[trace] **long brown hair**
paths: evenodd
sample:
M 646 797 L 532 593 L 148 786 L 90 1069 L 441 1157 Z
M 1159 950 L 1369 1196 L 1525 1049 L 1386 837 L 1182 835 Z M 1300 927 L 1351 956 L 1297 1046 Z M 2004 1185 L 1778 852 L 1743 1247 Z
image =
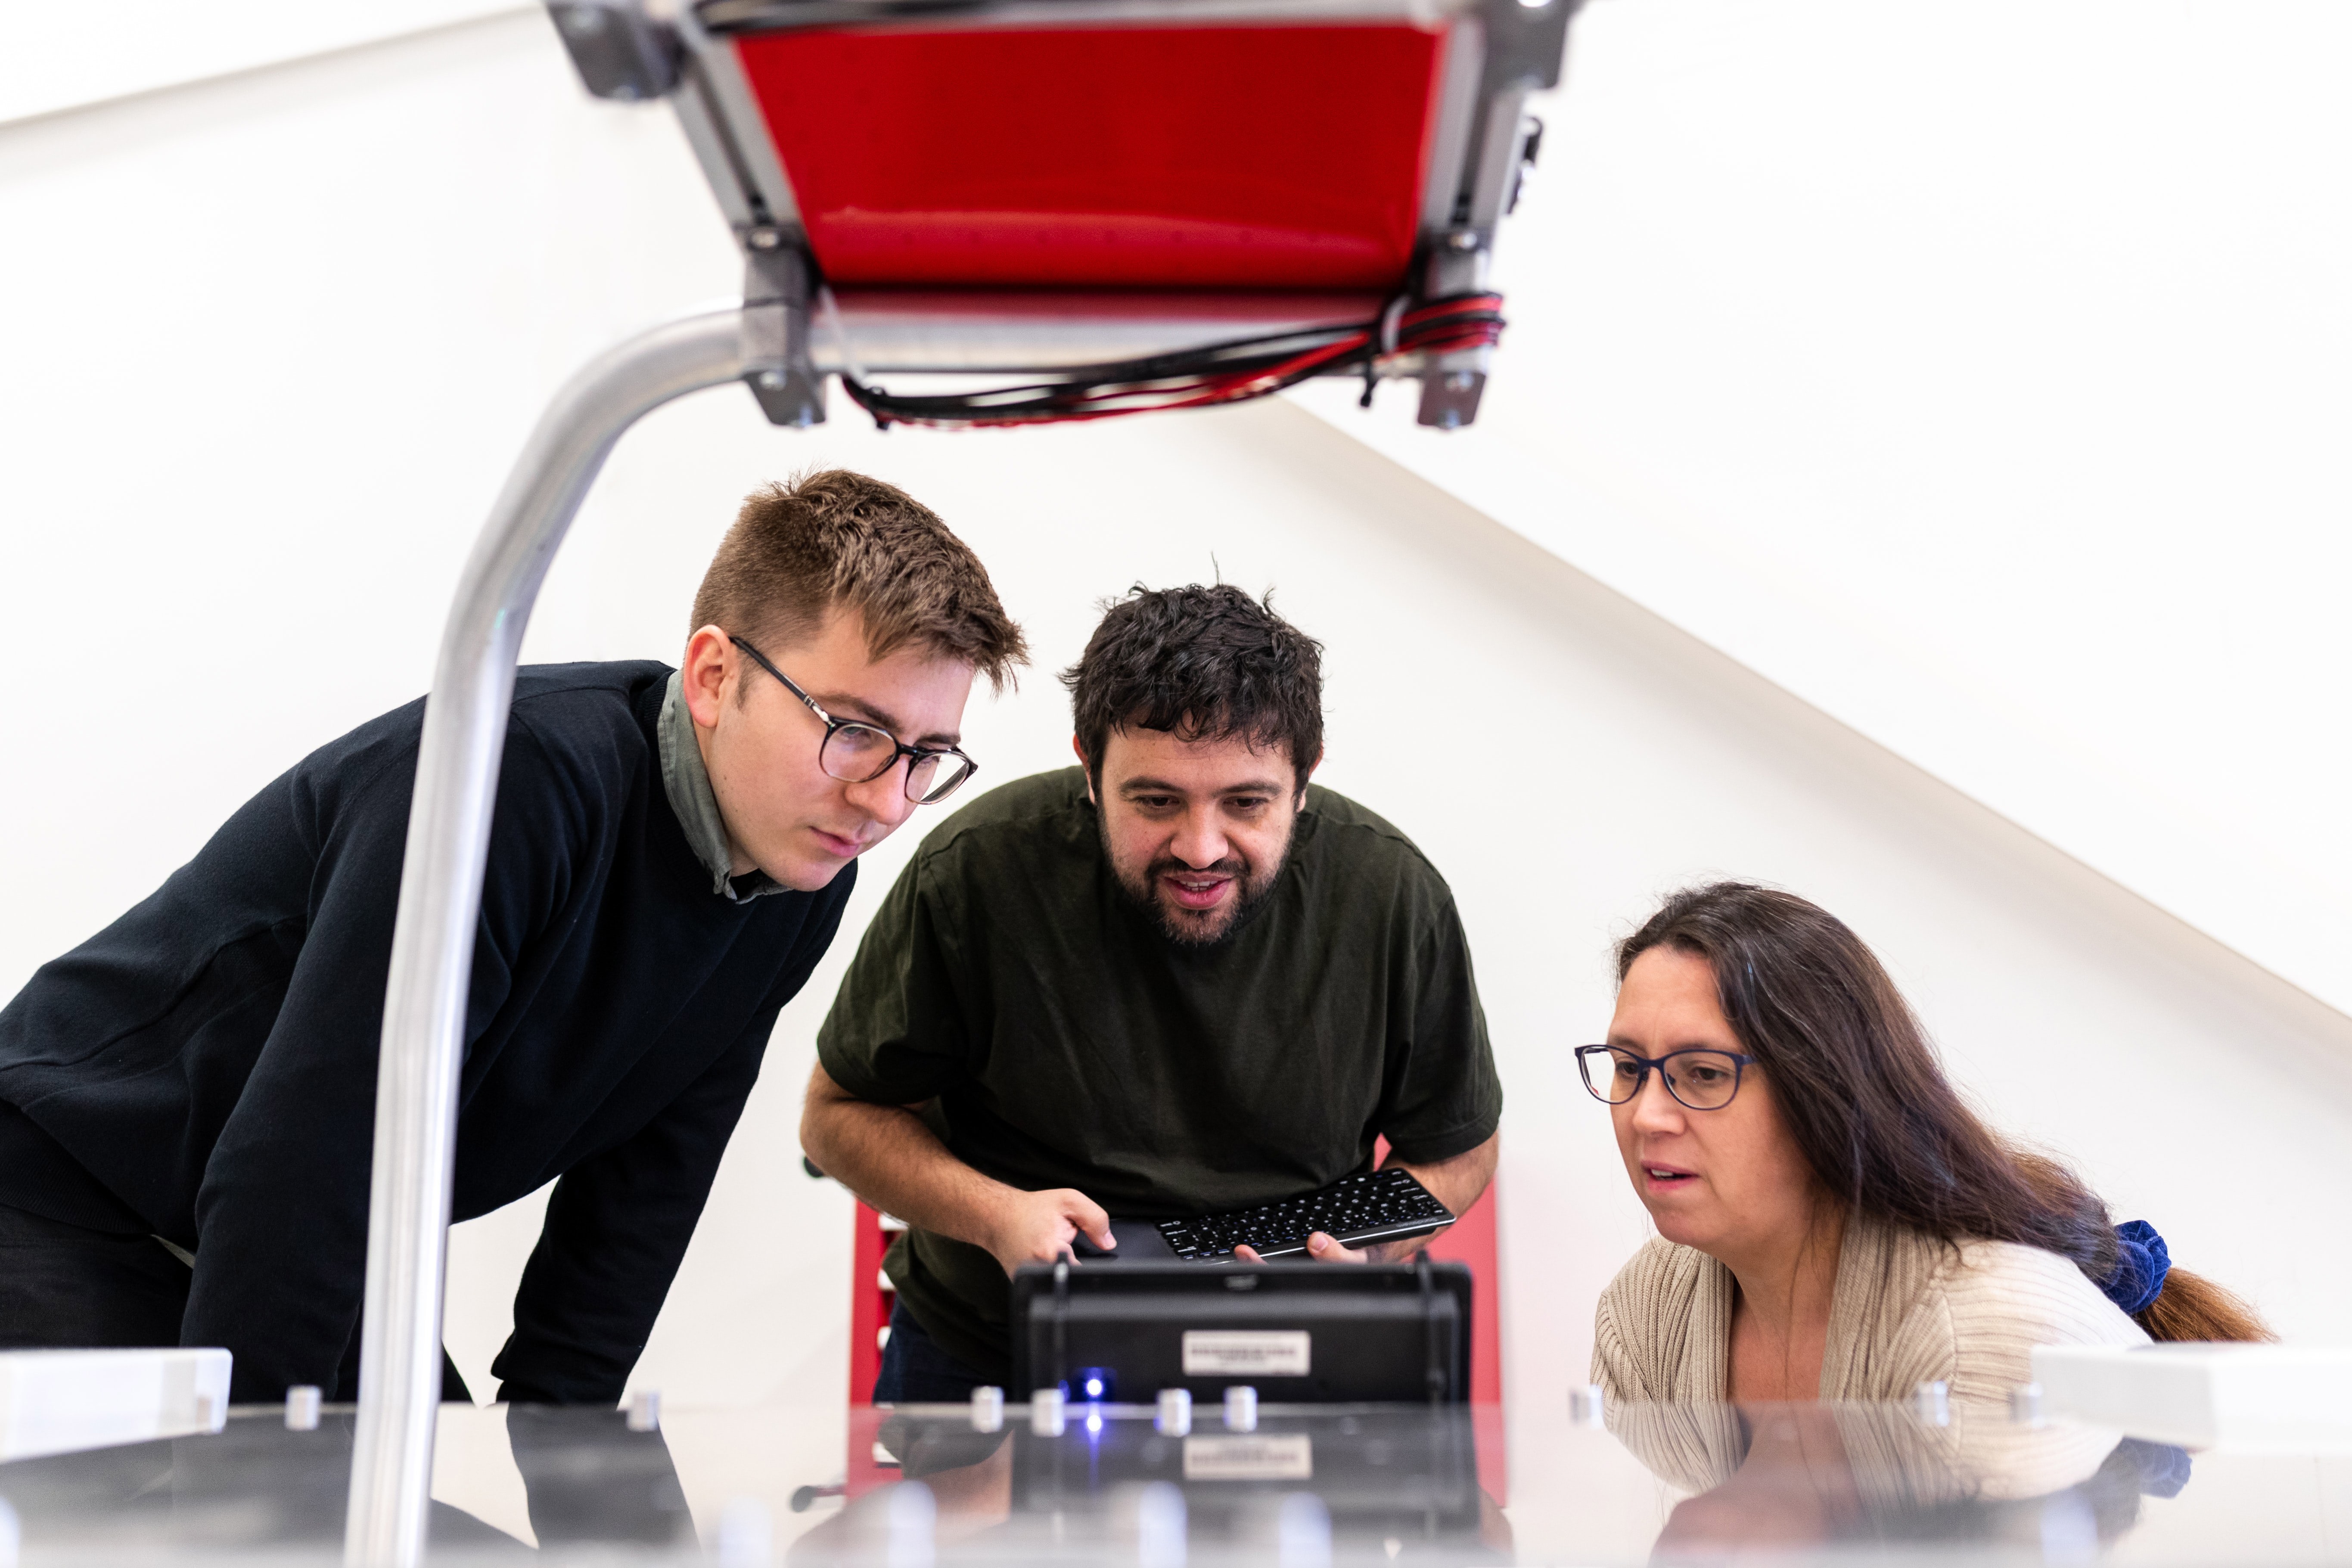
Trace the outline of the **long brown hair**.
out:
M 1827 1193 L 1851 1208 L 1949 1242 L 1975 1238 L 2038 1247 L 2071 1259 L 2093 1283 L 2105 1283 L 2118 1268 L 2117 1243 L 2106 1205 L 2059 1161 L 2013 1145 L 1989 1129 L 1953 1089 L 1915 1015 L 1866 943 L 1828 912 L 1793 894 L 1725 881 L 1676 892 L 1616 952 L 1620 983 L 1641 953 L 1661 946 L 1706 959 L 1714 972 L 1721 1012 L 1769 1079 L 1783 1121 Z M 2266 1341 L 2275 1337 L 2246 1304 L 2208 1280 L 2174 1268 L 2157 1298 L 2135 1317 L 2151 1338 L 2162 1341 Z

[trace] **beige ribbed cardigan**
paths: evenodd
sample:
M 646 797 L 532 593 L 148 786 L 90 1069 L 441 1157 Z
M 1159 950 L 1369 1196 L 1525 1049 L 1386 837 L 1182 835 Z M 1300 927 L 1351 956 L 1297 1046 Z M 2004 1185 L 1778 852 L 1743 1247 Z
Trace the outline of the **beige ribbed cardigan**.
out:
M 1841 1247 L 1819 1392 L 1824 1401 L 1879 1401 L 1908 1398 L 1921 1382 L 1946 1382 L 1954 1401 L 2004 1401 L 2017 1385 L 2031 1381 L 2031 1349 L 2039 1344 L 2140 1345 L 2148 1338 L 2067 1259 L 2044 1250 L 2013 1244 L 1971 1240 L 1950 1245 L 1858 1215 L 1848 1222 Z M 1653 1237 L 1606 1289 L 1597 1310 L 1591 1377 L 1613 1401 L 1719 1401 L 1726 1398 L 1734 1281 L 1727 1267 L 1696 1249 Z

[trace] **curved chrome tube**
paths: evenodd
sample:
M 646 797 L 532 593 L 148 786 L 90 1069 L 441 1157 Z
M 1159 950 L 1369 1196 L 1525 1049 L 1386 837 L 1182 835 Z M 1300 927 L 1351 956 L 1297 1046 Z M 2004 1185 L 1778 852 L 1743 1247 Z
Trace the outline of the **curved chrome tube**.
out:
M 757 369 L 747 354 L 740 309 L 671 321 L 615 347 L 577 373 L 549 405 L 519 458 L 468 559 L 444 632 L 425 717 L 398 900 L 377 1082 L 359 1409 L 344 1550 L 347 1568 L 415 1568 L 425 1552 L 440 1370 L 446 1254 L 467 1001 L 488 837 L 521 637 L 549 564 L 612 447 L 635 420 L 665 402 Z

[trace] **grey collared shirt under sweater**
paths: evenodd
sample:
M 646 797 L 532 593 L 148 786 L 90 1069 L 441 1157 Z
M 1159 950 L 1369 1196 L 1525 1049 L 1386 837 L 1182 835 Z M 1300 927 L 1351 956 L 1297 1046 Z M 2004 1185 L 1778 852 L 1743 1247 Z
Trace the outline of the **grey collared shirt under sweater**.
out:
M 698 858 L 712 874 L 714 892 L 738 903 L 783 889 L 782 885 L 757 868 L 739 878 L 731 875 L 733 854 L 697 739 L 691 716 L 682 694 L 683 675 L 681 670 L 670 676 L 657 725 L 659 757 L 666 795 Z

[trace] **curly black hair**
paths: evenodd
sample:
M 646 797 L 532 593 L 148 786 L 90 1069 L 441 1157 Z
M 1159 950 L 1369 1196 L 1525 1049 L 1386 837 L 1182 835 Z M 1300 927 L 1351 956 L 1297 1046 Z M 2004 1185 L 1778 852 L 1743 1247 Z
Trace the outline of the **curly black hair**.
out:
M 1060 677 L 1072 694 L 1076 729 L 1090 773 L 1098 784 L 1106 742 L 1115 728 L 1171 731 L 1189 741 L 1244 737 L 1255 745 L 1284 747 L 1302 791 L 1324 747 L 1319 644 L 1272 612 L 1270 591 L 1263 602 L 1229 584 L 1194 585 L 1154 591 L 1137 584 L 1125 598 L 1111 602 L 1079 660 Z

